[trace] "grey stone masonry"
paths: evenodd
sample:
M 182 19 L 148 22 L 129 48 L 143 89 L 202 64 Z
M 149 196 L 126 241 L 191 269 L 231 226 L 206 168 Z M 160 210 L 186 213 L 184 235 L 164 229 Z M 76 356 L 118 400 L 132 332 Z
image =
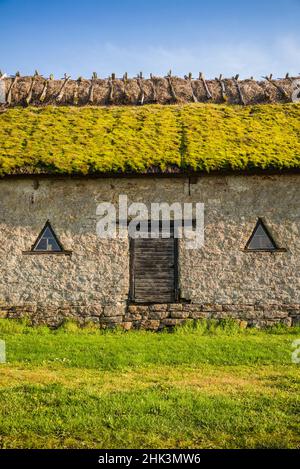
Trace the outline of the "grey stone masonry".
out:
M 75 320 L 82 324 L 95 323 L 102 327 L 144 328 L 158 330 L 164 327 L 172 327 L 190 320 L 236 318 L 242 325 L 264 327 L 275 323 L 294 324 L 300 322 L 300 173 L 276 173 L 271 174 L 222 174 L 200 175 L 193 180 L 187 176 L 145 177 L 97 178 L 81 177 L 75 178 L 30 176 L 26 177 L 0 178 L 0 317 L 16 318 L 28 316 L 34 324 L 48 324 L 55 327 L 67 319 Z M 204 204 L 204 245 L 190 250 L 184 237 L 178 240 L 176 275 L 176 290 L 179 294 L 179 303 L 158 304 L 153 283 L 153 304 L 132 304 L 132 247 L 128 238 L 100 238 L 97 233 L 98 214 L 96 209 L 100 203 L 109 202 L 116 208 L 117 220 L 120 195 L 127 195 L 128 204 L 143 202 L 150 211 L 152 203 Z M 263 221 L 279 249 L 272 252 L 250 252 L 244 249 L 259 218 Z M 64 250 L 60 255 L 46 252 L 37 254 L 29 252 L 48 219 Z
M 102 308 L 82 305 L 67 305 L 55 308 L 41 305 L 34 305 L 10 306 L 0 305 L 0 318 L 28 318 L 33 325 L 45 324 L 56 328 L 66 320 L 73 320 L 84 326 L 90 323 L 98 324 L 100 328 L 108 328 L 121 327 L 126 330 L 135 329 L 143 329 L 157 331 L 167 327 L 172 327 L 181 325 L 188 321 L 194 321 L 206 319 L 214 319 L 218 320 L 231 318 L 237 321 L 241 327 L 266 327 L 281 323 L 290 326 L 300 324 L 300 304 L 275 305 L 245 304 L 228 304 L 224 305 L 216 304 L 177 304 L 130 305 L 126 307 L 120 305 L 107 305 Z

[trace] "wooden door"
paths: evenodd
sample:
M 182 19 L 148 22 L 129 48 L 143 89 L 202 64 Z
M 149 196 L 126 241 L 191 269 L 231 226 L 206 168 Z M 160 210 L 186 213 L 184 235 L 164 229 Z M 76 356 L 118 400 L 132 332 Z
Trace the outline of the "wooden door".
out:
M 150 238 L 142 239 L 131 239 L 131 300 L 137 303 L 168 303 L 177 301 L 177 239 L 171 238 L 161 238 L 154 239 Z

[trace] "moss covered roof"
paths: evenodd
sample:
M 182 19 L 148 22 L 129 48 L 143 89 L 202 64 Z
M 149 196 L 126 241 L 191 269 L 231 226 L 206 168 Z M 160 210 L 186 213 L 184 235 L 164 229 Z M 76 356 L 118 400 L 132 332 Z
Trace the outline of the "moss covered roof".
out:
M 57 174 L 143 173 L 155 171 L 160 172 L 235 170 L 268 169 L 285 169 L 300 168 L 300 104 L 283 104 L 242 106 L 195 104 L 165 106 L 157 105 L 117 107 L 45 107 L 11 108 L 0 114 L 0 174 L 40 173 Z

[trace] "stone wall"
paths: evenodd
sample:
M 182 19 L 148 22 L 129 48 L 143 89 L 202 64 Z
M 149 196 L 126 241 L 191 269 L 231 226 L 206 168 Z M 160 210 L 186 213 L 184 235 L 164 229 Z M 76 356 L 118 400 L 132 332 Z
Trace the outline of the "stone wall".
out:
M 33 325 L 40 324 L 45 324 L 55 328 L 59 326 L 67 319 L 75 321 L 84 326 L 92 323 L 97 325 L 101 328 L 110 328 L 121 327 L 126 330 L 135 329 L 145 329 L 158 331 L 166 327 L 171 328 L 182 325 L 188 321 L 207 320 L 214 319 L 218 320 L 225 319 L 235 319 L 241 327 L 268 327 L 279 323 L 287 326 L 300 325 L 300 304 L 289 304 L 283 305 L 273 304 L 265 305 L 257 304 L 253 305 L 247 304 L 228 304 L 224 305 L 216 304 L 185 304 L 176 303 L 174 304 L 128 305 L 125 309 L 122 305 L 97 306 L 83 305 L 73 305 L 69 304 L 58 307 L 30 304 L 19 306 L 0 306 L 0 318 L 12 318 L 16 319 L 25 318 L 29 319 Z
M 299 324 L 300 320 L 300 304 L 286 305 L 262 305 L 228 304 L 224 305 L 216 304 L 165 304 L 142 306 L 130 305 L 124 317 L 124 328 L 128 329 L 140 327 L 153 330 L 159 330 L 165 327 L 172 327 L 181 325 L 188 321 L 195 321 L 203 319 L 227 319 L 232 318 L 239 322 L 241 327 L 253 326 L 256 327 L 262 327 L 271 326 L 280 323 L 289 326 Z
M 33 179 L 27 178 L 1 179 L 0 187 L 0 317 L 30 316 L 34 323 L 45 323 L 56 326 L 66 318 L 72 318 L 82 323 L 93 322 L 107 326 L 122 324 L 124 328 L 143 327 L 156 330 L 164 326 L 172 326 L 189 319 L 234 317 L 251 325 L 268 325 L 275 322 L 296 323 L 300 315 L 300 174 L 280 174 L 260 176 L 223 175 L 203 176 L 191 182 L 188 178 L 114 178 L 85 179 L 57 178 Z M 183 239 L 179 243 L 179 283 L 181 304 L 163 305 L 129 305 L 129 244 L 127 239 L 101 240 L 96 235 L 96 207 L 99 202 L 108 201 L 117 204 L 119 194 L 127 194 L 129 202 L 203 202 L 205 206 L 205 245 L 199 250 L 187 250 Z M 73 255 L 24 255 L 22 251 L 28 251 L 48 219 L 66 250 L 71 250 Z M 263 219 L 275 240 L 286 252 L 267 252 L 245 253 L 244 247 L 259 217 Z

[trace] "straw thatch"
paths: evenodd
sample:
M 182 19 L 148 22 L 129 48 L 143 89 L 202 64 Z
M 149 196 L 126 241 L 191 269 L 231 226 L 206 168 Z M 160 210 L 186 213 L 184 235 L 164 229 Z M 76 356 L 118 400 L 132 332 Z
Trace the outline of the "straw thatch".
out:
M 116 105 L 166 104 L 187 103 L 191 102 L 240 104 L 247 105 L 265 103 L 283 103 L 292 101 L 293 81 L 296 79 L 287 76 L 283 79 L 274 80 L 271 75 L 260 82 L 252 79 L 239 80 L 237 76 L 230 79 L 220 77 L 213 80 L 206 80 L 201 73 L 197 79 L 193 79 L 190 74 L 183 78 L 172 76 L 143 78 L 141 75 L 135 78 L 127 78 L 126 74 L 122 79 L 116 78 L 114 74 L 108 79 L 98 79 L 95 73 L 91 79 L 82 79 L 74 80 L 67 76 L 62 79 L 45 78 L 37 74 L 33 76 L 28 76 L 0 77 L 0 107 L 7 107 L 32 105 L 36 106 L 49 105 L 97 106 Z

